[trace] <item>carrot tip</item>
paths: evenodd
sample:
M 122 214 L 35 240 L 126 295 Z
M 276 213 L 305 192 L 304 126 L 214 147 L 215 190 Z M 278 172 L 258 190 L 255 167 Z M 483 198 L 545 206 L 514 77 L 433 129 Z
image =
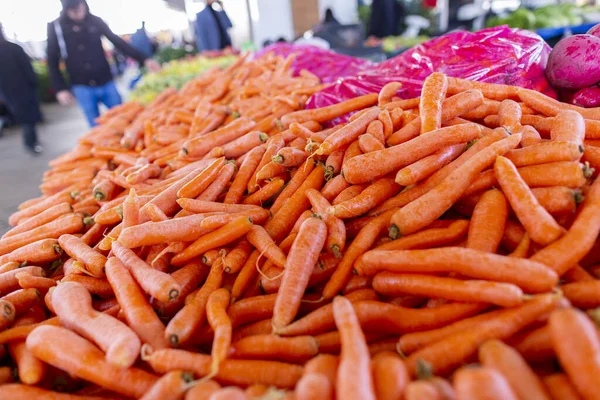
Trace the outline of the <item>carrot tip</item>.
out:
M 179 343 L 178 336 L 174 334 L 173 334 L 169 336 L 169 340 L 170 344 L 174 347 L 178 347 Z
M 426 361 L 422 359 L 418 359 L 416 363 L 415 370 L 415 374 L 418 379 L 429 379 L 433 377 L 434 376 L 433 369 L 432 365 Z
M 400 236 L 400 231 L 398 227 L 394 224 L 388 228 L 388 236 L 393 240 L 395 240 L 399 238 Z
M 101 192 L 99 191 L 95 191 L 94 193 L 94 197 L 97 201 L 101 201 L 105 199 L 105 195 Z
M 330 249 L 332 253 L 336 259 L 340 259 L 342 258 L 342 254 L 338 245 L 332 245 Z
M 575 190 L 573 194 L 575 202 L 578 205 L 582 203 L 584 201 L 585 197 L 580 190 Z
M 140 356 L 143 361 L 147 361 L 150 359 L 153 352 L 153 351 L 152 347 L 148 344 L 143 344 L 141 348 L 140 355 Z
M 169 299 L 172 300 L 173 300 L 179 296 L 179 291 L 175 289 L 173 289 L 169 291 Z

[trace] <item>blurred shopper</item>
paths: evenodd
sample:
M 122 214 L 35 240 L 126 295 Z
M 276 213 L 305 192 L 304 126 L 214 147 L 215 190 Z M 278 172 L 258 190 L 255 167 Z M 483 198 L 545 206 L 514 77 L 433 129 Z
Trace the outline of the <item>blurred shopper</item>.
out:
M 140 29 L 139 29 L 130 37 L 131 45 L 141 53 L 148 58 L 152 57 L 153 53 L 153 48 L 152 43 L 147 33 L 145 26 L 145 21 L 142 21 L 142 25 Z
M 52 84 L 57 93 L 57 98 L 60 104 L 67 105 L 74 102 L 73 94 L 82 109 L 91 127 L 95 125 L 95 120 L 99 115 L 98 103 L 103 103 L 106 107 L 110 108 L 121 103 L 121 98 L 112 79 L 111 71 L 101 41 L 103 36 L 110 40 L 117 49 L 145 66 L 152 71 L 158 70 L 160 66 L 112 32 L 103 20 L 91 14 L 85 0 L 61 0 L 63 9 L 59 18 L 48 24 L 48 65 Z M 71 92 L 61 73 L 59 65 L 61 59 L 65 62 L 71 86 Z
M 368 37 L 373 36 L 380 38 L 383 38 L 389 36 L 396 36 L 400 34 L 404 16 L 404 8 L 401 1 L 393 0 L 373 0 L 371 7 L 371 13 L 369 27 Z
M 0 24 L 0 98 L 16 121 L 21 125 L 23 140 L 26 149 L 33 154 L 38 154 L 42 152 L 42 148 L 37 141 L 36 123 L 41 121 L 42 117 L 37 93 L 38 79 L 33 69 L 29 58 L 20 46 L 6 40 Z
M 322 23 L 325 24 L 331 24 L 340 25 L 339 21 L 336 19 L 331 8 L 327 8 L 325 11 L 324 19 Z
M 210 50 L 221 50 L 232 45 L 230 36 L 227 30 L 232 27 L 232 23 L 223 8 L 221 1 L 217 0 L 207 0 L 207 6 L 196 15 L 195 30 L 197 47 L 199 52 Z

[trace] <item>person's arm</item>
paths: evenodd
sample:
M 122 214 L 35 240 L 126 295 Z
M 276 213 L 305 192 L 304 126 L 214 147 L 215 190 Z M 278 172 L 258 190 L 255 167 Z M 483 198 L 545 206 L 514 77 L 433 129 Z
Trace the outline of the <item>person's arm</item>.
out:
M 59 67 L 61 56 L 58 41 L 53 23 L 48 23 L 47 44 L 47 62 L 49 74 L 52 86 L 56 92 L 60 92 L 68 90 L 68 86 L 65 81 Z
M 144 65 L 144 64 L 147 59 L 145 55 L 136 49 L 120 37 L 111 31 L 107 24 L 101 19 L 97 17 L 97 23 L 102 33 L 119 51 L 128 56 L 136 60 L 140 65 Z

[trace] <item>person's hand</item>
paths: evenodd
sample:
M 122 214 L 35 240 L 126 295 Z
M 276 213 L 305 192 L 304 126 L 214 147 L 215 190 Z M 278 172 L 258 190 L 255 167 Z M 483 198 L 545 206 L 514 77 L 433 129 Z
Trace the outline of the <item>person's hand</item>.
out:
M 66 106 L 71 105 L 75 102 L 75 100 L 72 94 L 69 90 L 60 90 L 56 95 L 57 101 L 58 101 L 60 105 Z
M 144 63 L 145 67 L 151 72 L 156 72 L 160 70 L 161 69 L 161 65 L 156 61 L 152 59 L 146 59 L 146 61 Z

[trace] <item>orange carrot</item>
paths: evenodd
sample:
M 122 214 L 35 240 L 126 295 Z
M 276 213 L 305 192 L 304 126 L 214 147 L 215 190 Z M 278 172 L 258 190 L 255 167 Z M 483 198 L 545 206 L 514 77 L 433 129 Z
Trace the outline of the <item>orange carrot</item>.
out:
M 336 297 L 333 302 L 333 311 L 336 325 L 340 333 L 342 346 L 340 361 L 337 374 L 336 385 L 337 396 L 346 399 L 375 399 L 375 391 L 371 374 L 370 357 L 366 343 L 365 338 L 356 315 L 349 300 L 342 297 Z
M 504 229 L 508 213 L 508 207 L 506 199 L 500 191 L 496 190 L 492 190 L 484 193 L 475 207 L 471 220 L 466 247 L 468 248 L 495 253 L 497 250 L 504 233 Z
M 374 356 L 371 363 L 372 367 L 373 381 L 377 399 L 386 400 L 391 400 L 401 398 L 410 379 L 405 366 L 402 360 L 396 353 L 383 351 Z
M 51 326 L 39 326 L 27 338 L 27 348 L 40 360 L 74 375 L 125 396 L 139 398 L 147 392 L 157 379 L 154 375 L 134 367 L 123 369 L 107 362 L 103 353 L 90 342 L 67 329 Z M 49 347 L 49 342 L 54 344 Z
M 274 333 L 278 333 L 279 330 L 291 323 L 297 314 L 302 296 L 307 286 L 310 275 L 319 255 L 325 244 L 327 232 L 326 224 L 318 218 L 311 218 L 304 222 L 293 245 L 288 255 L 282 282 L 275 305 L 272 322 Z
M 435 72 L 427 77 L 423 84 L 419 107 L 421 123 L 421 135 L 437 129 L 441 129 L 442 117 L 442 103 L 445 97 L 448 86 L 447 76 L 442 73 Z
M 210 326 L 215 333 L 211 353 L 212 361 L 211 374 L 215 374 L 218 372 L 220 363 L 227 358 L 229 350 L 231 344 L 232 330 L 231 322 L 226 312 L 230 299 L 230 293 L 225 289 L 218 289 L 209 295 L 206 307 L 206 315 Z
M 518 400 L 517 396 L 508 383 L 505 377 L 501 373 L 494 369 L 486 367 L 476 368 L 465 368 L 458 369 L 454 377 L 454 386 L 457 400 L 478 399 L 501 400 Z
M 328 211 L 340 218 L 349 218 L 361 215 L 373 208 L 384 200 L 395 194 L 400 190 L 400 186 L 391 178 L 381 178 L 370 185 L 358 195 L 352 199 L 338 204 L 328 209 Z
M 466 144 L 459 144 L 444 148 L 429 156 L 427 156 L 399 170 L 394 181 L 403 186 L 409 186 L 422 180 L 430 176 L 436 171 L 449 163 L 458 157 L 463 152 L 466 147 Z
M 1 237 L 5 238 L 13 236 L 17 234 L 29 231 L 54 220 L 66 214 L 72 213 L 73 209 L 71 203 L 65 202 L 50 207 L 36 215 L 35 218 L 30 218 L 20 223 Z
M 546 376 L 542 378 L 548 392 L 552 400 L 580 400 L 581 398 L 576 391 L 568 377 L 562 373 L 558 373 Z
M 282 117 L 281 121 L 284 126 L 289 126 L 292 122 L 296 122 L 300 123 L 313 120 L 319 123 L 326 122 L 346 114 L 350 112 L 362 109 L 376 104 L 378 100 L 378 94 L 367 94 L 369 95 L 360 96 L 334 105 L 312 110 L 305 110 L 293 112 Z
M 135 282 L 126 268 L 118 259 L 111 257 L 106 264 L 106 271 L 107 277 L 115 292 L 115 295 L 125 315 L 128 325 L 133 329 L 143 342 L 150 344 L 155 349 L 167 347 L 164 338 L 164 326 L 161 321 L 157 317 L 141 289 Z
M 492 368 L 502 374 L 511 388 L 518 398 L 537 400 L 550 400 L 545 392 L 542 382 L 535 374 L 516 350 L 497 340 L 491 340 L 482 344 L 479 349 L 479 359 L 484 367 Z
M 399 82 L 390 82 L 385 85 L 380 91 L 378 97 L 378 104 L 380 107 L 385 105 L 391 102 L 391 100 L 402 87 L 402 84 Z
M 329 400 L 333 399 L 333 388 L 331 382 L 322 374 L 313 373 L 311 374 L 305 374 L 299 381 L 296 386 L 295 397 L 298 400 L 307 400 L 316 399 Z
M 135 280 L 142 288 L 146 292 L 161 301 L 168 301 L 177 298 L 181 289 L 179 284 L 169 275 L 154 269 L 137 256 L 133 251 L 125 247 L 118 242 L 114 242 L 112 248 L 113 253 L 127 268 Z
M 92 309 L 91 294 L 81 285 L 74 282 L 63 282 L 52 293 L 52 305 L 62 325 L 94 341 L 106 354 L 106 360 L 113 365 L 123 368 L 128 368 L 134 363 L 139 353 L 141 345 L 137 336 L 128 326 L 104 313 L 100 313 Z
M 301 363 L 315 356 L 318 352 L 318 342 L 311 336 L 281 337 L 268 334 L 245 337 L 232 344 L 230 353 L 232 358 L 249 359 L 259 359 L 276 360 L 294 363 Z
M 493 162 L 496 157 L 517 146 L 520 140 L 520 135 L 516 134 L 492 144 L 467 161 L 447 176 L 443 182 L 413 202 L 402 208 L 393 215 L 391 221 L 398 233 L 404 235 L 415 232 L 428 225 L 450 208 L 466 189 L 475 175 Z
M 207 167 L 199 174 L 179 189 L 177 193 L 177 198 L 195 198 L 207 188 L 215 179 L 219 171 L 225 162 L 225 158 L 221 157 L 216 160 Z
M 9 225 L 15 226 L 45 211 L 51 207 L 60 204 L 65 203 L 73 204 L 75 201 L 76 193 L 66 189 L 48 197 L 32 206 L 26 208 L 15 213 L 9 217 Z
M 372 108 L 365 112 L 361 116 L 330 135 L 319 147 L 315 154 L 320 154 L 328 155 L 339 149 L 347 146 L 358 138 L 358 136 L 364 132 L 369 124 L 378 117 L 380 110 L 377 108 Z
M 593 399 L 598 395 L 594 382 L 600 368 L 600 361 L 595 357 L 589 357 L 598 353 L 600 346 L 600 340 L 593 323 L 583 312 L 573 309 L 567 308 L 553 311 L 549 319 L 549 324 L 553 345 L 561 365 L 569 377 L 574 386 L 583 399 Z M 582 362 L 586 364 L 584 368 L 580 367 Z
M 9 261 L 20 263 L 39 264 L 47 264 L 60 258 L 63 252 L 62 248 L 59 246 L 59 242 L 55 239 L 42 239 L 44 240 L 37 241 L 24 246 L 11 252 L 8 257 Z
M 90 247 L 79 238 L 75 236 L 66 234 L 61 236 L 60 237 L 58 242 L 65 252 L 71 257 L 81 262 L 91 274 L 97 277 L 101 277 L 105 275 L 104 268 L 106 261 L 106 257 Z

